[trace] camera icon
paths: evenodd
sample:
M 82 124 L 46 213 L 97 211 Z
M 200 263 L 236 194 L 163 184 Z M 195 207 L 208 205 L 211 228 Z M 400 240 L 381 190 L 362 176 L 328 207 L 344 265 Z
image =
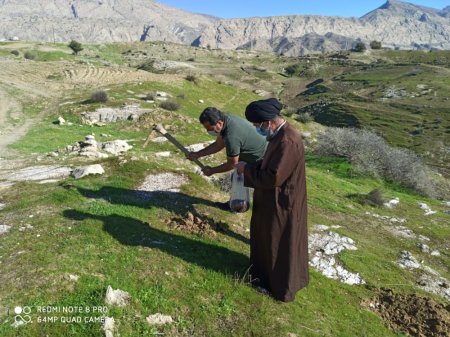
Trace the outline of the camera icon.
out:
M 31 314 L 31 308 L 28 306 L 20 307 L 22 306 L 16 306 L 14 309 L 14 313 L 16 314 L 14 317 L 14 324 L 17 325 L 27 324 L 32 322 L 30 314 Z

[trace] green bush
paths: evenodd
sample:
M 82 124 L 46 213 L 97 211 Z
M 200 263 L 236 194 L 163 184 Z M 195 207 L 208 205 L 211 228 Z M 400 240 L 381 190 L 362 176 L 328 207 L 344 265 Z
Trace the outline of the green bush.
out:
M 371 49 L 381 49 L 382 47 L 381 42 L 374 40 L 375 41 L 371 41 L 370 44 Z
M 72 49 L 73 53 L 76 55 L 81 51 L 83 50 L 82 44 L 74 40 L 72 40 L 68 45 L 69 48 Z
M 354 48 L 355 53 L 356 52 L 364 52 L 366 49 L 366 45 L 362 42 L 357 42 Z
M 37 55 L 36 57 L 36 54 L 30 51 L 26 51 L 24 55 L 24 58 L 29 60 L 33 60 L 36 59 Z
M 21 53 L 17 50 L 12 50 L 11 53 L 12 54 L 16 56 L 19 56 L 20 54 Z

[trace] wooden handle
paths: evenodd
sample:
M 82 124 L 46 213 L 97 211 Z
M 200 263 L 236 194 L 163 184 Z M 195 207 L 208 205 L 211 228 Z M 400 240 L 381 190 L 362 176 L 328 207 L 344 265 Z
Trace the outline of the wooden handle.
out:
M 154 126 L 154 130 L 158 131 L 160 133 L 165 137 L 180 150 L 185 154 L 189 154 L 190 152 L 179 142 L 171 135 L 167 132 L 161 124 L 159 124 Z M 197 159 L 193 159 L 193 160 L 202 170 L 206 167 Z

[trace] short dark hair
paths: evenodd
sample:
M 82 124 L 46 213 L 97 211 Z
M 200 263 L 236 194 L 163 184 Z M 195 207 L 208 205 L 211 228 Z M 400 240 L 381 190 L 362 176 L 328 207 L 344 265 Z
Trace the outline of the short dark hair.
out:
M 214 107 L 207 107 L 201 114 L 199 118 L 200 123 L 205 124 L 203 123 L 207 122 L 211 125 L 215 125 L 218 121 L 222 120 L 223 122 L 225 119 L 225 114 L 216 108 Z

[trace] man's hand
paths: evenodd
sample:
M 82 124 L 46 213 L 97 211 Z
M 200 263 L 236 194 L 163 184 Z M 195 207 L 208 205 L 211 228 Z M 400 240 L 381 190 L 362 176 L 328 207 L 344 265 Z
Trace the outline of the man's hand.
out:
M 190 152 L 185 155 L 187 159 L 192 161 L 193 160 L 198 159 L 200 157 L 197 152 Z
M 205 176 L 211 176 L 213 173 L 214 175 L 214 173 L 211 167 L 210 166 L 206 166 L 202 171 Z
M 235 164 L 235 168 L 239 174 L 242 174 L 244 171 L 246 164 L 247 163 L 242 161 Z

